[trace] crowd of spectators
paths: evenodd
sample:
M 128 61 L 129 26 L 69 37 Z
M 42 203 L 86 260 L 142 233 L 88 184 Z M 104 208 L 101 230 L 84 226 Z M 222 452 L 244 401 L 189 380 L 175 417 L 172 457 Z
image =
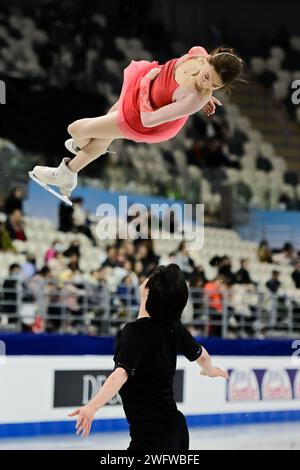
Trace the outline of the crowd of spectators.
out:
M 286 299 L 281 289 L 280 268 L 284 266 L 294 266 L 292 277 L 296 288 L 300 289 L 300 256 L 291 243 L 286 243 L 281 251 L 273 252 L 266 241 L 262 241 L 257 250 L 257 259 L 262 263 L 275 263 L 278 267 L 264 286 L 258 282 L 254 272 L 250 272 L 247 258 L 241 259 L 239 270 L 233 270 L 230 255 L 214 256 L 209 263 L 214 270 L 207 273 L 207 268 L 195 262 L 184 241 L 180 242 L 176 248 L 167 255 L 160 256 L 155 252 L 152 239 L 138 239 L 134 241 L 120 239 L 107 246 L 105 255 L 99 253 L 98 268 L 88 272 L 80 267 L 85 254 L 79 239 L 74 239 L 71 243 L 67 244 L 58 239 L 53 241 L 44 254 L 44 266 L 37 266 L 35 253 L 27 253 L 25 261 L 21 264 L 13 262 L 10 266 L 8 276 L 2 281 L 2 295 L 0 299 L 2 318 L 6 315 L 8 325 L 18 323 L 16 313 L 20 311 L 24 331 L 38 331 L 45 330 L 49 332 L 65 330 L 70 332 L 87 331 L 93 334 L 102 332 L 105 327 L 105 312 L 109 312 L 109 320 L 112 324 L 137 313 L 139 302 L 139 286 L 158 264 L 176 263 L 183 272 L 191 292 L 189 304 L 186 314 L 186 320 L 193 324 L 208 311 L 210 320 L 207 334 L 221 335 L 221 321 L 225 308 L 230 316 L 232 334 L 238 334 L 243 318 L 247 318 L 247 334 L 254 334 L 254 326 L 257 319 L 257 306 L 253 303 L 241 299 L 241 286 L 248 297 L 255 295 L 263 286 L 271 297 L 277 293 L 284 309 Z M 15 251 L 13 240 L 27 240 L 23 222 L 23 194 L 21 188 L 15 188 L 4 201 L 0 218 L 0 251 L 6 253 Z M 71 214 L 69 227 L 64 227 L 65 231 L 83 232 L 77 228 L 83 226 L 85 235 L 91 235 L 91 242 L 96 244 L 89 227 L 84 219 L 85 213 L 82 200 L 78 200 L 82 216 Z M 192 331 L 199 332 L 199 328 L 195 324 Z M 47 320 L 42 321 L 47 312 Z M 80 222 L 77 226 L 74 220 Z

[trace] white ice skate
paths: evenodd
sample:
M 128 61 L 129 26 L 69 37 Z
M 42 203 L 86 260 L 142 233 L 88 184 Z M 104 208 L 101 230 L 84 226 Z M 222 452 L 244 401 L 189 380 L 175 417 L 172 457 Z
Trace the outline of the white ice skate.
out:
M 75 155 L 77 155 L 81 149 L 77 146 L 73 138 L 69 138 L 71 139 L 66 140 L 64 146 L 65 144 L 66 149 L 71 153 Z M 107 153 L 117 154 L 115 153 L 117 152 L 107 150 L 106 154 Z
M 70 160 L 69 158 L 64 158 L 61 163 L 57 168 L 53 167 L 37 166 L 34 167 L 33 171 L 29 172 L 29 177 L 43 188 L 61 200 L 72 207 L 72 203 L 69 198 L 72 192 L 77 184 L 77 173 L 72 172 L 68 167 L 67 164 Z M 59 187 L 60 192 L 56 191 L 48 185 L 51 185 Z
M 77 146 L 73 138 L 69 138 L 71 139 L 66 140 L 64 146 L 65 144 L 66 149 L 71 153 L 75 155 L 77 155 L 81 149 Z

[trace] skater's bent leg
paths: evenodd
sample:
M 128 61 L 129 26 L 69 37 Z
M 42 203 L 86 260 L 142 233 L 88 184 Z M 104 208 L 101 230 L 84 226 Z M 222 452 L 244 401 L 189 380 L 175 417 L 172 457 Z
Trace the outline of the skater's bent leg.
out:
M 68 126 L 68 132 L 73 138 L 76 143 L 80 148 L 84 148 L 88 143 L 89 140 L 93 138 L 96 139 L 111 139 L 122 138 L 124 137 L 119 128 L 117 122 L 117 111 L 114 111 L 102 116 L 95 118 L 87 118 L 75 121 Z
M 77 146 L 81 149 L 85 148 L 91 141 L 91 139 L 89 136 L 88 138 L 84 137 L 77 132 L 76 134 L 76 138 L 75 139 L 75 134 L 76 130 L 78 131 L 81 127 L 81 125 L 87 124 L 87 122 L 92 118 L 85 118 L 87 119 L 82 119 L 75 122 L 69 125 L 68 130 L 69 133 L 73 138 Z M 117 111 L 119 103 L 119 101 L 118 101 L 108 110 L 107 114 L 109 114 Z
M 113 139 L 91 139 L 89 144 L 76 155 L 71 161 L 68 166 L 72 172 L 77 173 L 88 165 L 94 160 L 101 156 L 101 155 L 105 154 Z

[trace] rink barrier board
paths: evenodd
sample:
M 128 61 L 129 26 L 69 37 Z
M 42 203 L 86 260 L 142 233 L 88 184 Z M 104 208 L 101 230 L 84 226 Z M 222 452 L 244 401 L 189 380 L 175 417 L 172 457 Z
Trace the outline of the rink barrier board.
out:
M 0 365 L 0 397 L 3 408 L 2 419 L 0 415 L 0 438 L 63 434 L 74 434 L 74 420 L 66 420 L 68 412 L 81 405 L 73 403 L 76 390 L 82 395 L 83 376 L 94 374 L 95 378 L 107 376 L 113 367 L 114 338 L 108 337 L 104 338 L 83 336 L 61 335 L 1 334 L 0 339 L 5 342 L 7 353 L 7 365 Z M 214 338 L 207 339 L 197 338 L 210 352 L 218 365 L 232 372 L 232 382 L 214 382 L 206 378 L 199 379 L 197 366 L 179 355 L 177 371 L 178 379 L 177 402 L 181 411 L 185 414 L 190 427 L 233 425 L 300 421 L 300 365 L 296 365 L 291 361 L 293 340 L 222 340 Z M 101 418 L 94 421 L 93 432 L 129 431 L 120 402 L 103 408 Z M 24 385 L 29 401 L 26 408 L 22 407 L 21 411 L 14 408 L 18 391 Z M 283 396 L 270 401 L 268 383 L 272 382 L 271 392 L 276 390 L 276 381 L 278 377 L 282 381 Z M 236 398 L 241 383 L 246 381 L 246 389 L 254 395 L 247 401 L 243 401 L 243 396 Z M 275 370 L 277 377 L 271 378 Z M 67 387 L 70 393 L 67 398 Z

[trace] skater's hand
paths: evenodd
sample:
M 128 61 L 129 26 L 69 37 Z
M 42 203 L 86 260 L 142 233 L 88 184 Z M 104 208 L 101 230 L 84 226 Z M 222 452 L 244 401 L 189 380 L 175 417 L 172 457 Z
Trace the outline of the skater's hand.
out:
M 154 80 L 158 75 L 159 74 L 161 69 L 159 68 L 154 68 L 150 70 L 146 75 L 146 77 L 150 79 L 150 80 Z
M 78 435 L 82 434 L 82 437 L 88 437 L 89 433 L 90 433 L 91 427 L 96 411 L 91 405 L 87 405 L 82 407 L 81 407 L 76 410 L 68 415 L 68 416 L 72 417 L 74 416 L 78 416 L 75 428 L 76 428 L 77 432 L 75 433 Z
M 216 367 L 212 367 L 207 369 L 203 368 L 201 372 L 201 375 L 213 378 L 221 377 L 225 379 L 229 379 L 229 375 L 227 372 L 220 368 Z
M 216 104 L 220 106 L 222 106 L 222 104 L 217 98 L 213 97 L 209 100 L 209 101 L 202 109 L 203 111 L 208 117 L 214 114 L 216 109 Z

